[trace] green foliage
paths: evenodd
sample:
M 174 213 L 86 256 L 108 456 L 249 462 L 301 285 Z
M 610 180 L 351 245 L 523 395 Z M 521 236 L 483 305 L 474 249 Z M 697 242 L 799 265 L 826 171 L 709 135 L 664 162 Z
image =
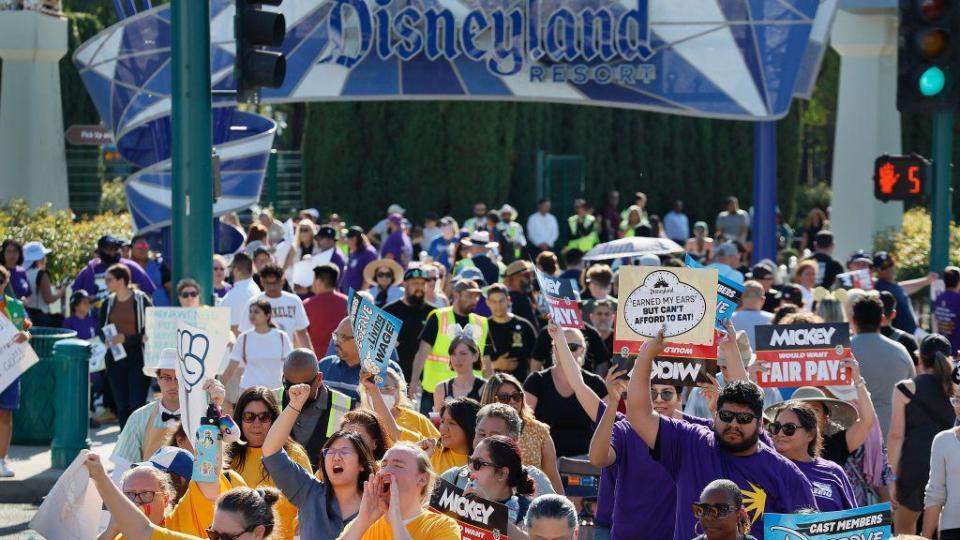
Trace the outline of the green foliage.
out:
M 87 13 L 69 12 L 65 14 L 68 20 L 68 52 L 60 61 L 59 66 L 64 129 L 76 124 L 100 124 L 100 117 L 87 91 L 73 62 L 72 57 L 77 47 L 94 36 L 105 28 L 103 21 L 95 15 Z
M 812 209 L 817 208 L 825 210 L 831 205 L 831 186 L 825 182 L 818 182 L 818 183 L 799 186 L 796 192 L 795 213 L 796 219 L 796 223 L 802 224 L 808 214 Z
M 47 259 L 49 270 L 55 281 L 74 277 L 91 258 L 98 238 L 107 233 L 129 238 L 132 234 L 132 224 L 128 214 L 119 215 L 109 212 L 84 220 L 75 220 L 69 211 L 53 211 L 48 204 L 40 208 L 30 209 L 23 200 L 15 200 L 7 207 L 0 209 L 0 238 L 13 238 L 23 243 L 30 241 L 41 241 L 48 248 L 53 250 Z
M 113 213 L 117 214 L 126 212 L 127 206 L 127 202 L 126 193 L 124 189 L 124 183 L 122 178 L 116 178 L 103 183 L 102 188 L 100 206 L 100 211 L 106 213 Z
M 902 280 L 926 276 L 929 270 L 929 256 L 931 237 L 931 218 L 927 210 L 923 208 L 913 208 L 904 213 L 901 231 L 888 231 L 878 234 L 875 240 L 875 250 L 885 250 L 895 254 L 897 258 L 897 279 Z M 960 228 L 955 221 L 950 223 L 950 245 L 949 252 L 950 264 L 957 265 L 960 261 Z

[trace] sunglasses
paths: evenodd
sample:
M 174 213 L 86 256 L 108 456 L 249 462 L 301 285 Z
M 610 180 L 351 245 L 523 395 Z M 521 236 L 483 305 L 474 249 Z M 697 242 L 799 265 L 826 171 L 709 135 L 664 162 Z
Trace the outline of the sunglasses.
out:
M 381 272 L 377 272 L 376 274 L 375 272 L 375 277 L 379 279 L 380 278 L 393 278 L 393 273 L 391 272 L 385 272 L 387 273 Z
M 500 393 L 496 394 L 496 398 L 498 402 L 505 404 L 512 402 L 522 402 L 524 398 L 523 392 L 517 392 L 513 393 Z
M 257 420 L 262 424 L 272 423 L 273 419 L 271 413 L 267 412 L 258 413 L 250 412 L 244 412 L 241 418 L 243 423 L 252 424 Z
M 123 491 L 124 494 L 128 499 L 136 504 L 149 504 L 153 502 L 157 491 Z
M 723 518 L 728 516 L 733 513 L 735 509 L 732 505 L 725 503 L 720 503 L 713 505 L 706 503 L 693 503 L 693 511 L 695 518 L 699 519 L 706 517 L 713 519 Z
M 793 436 L 798 429 L 804 429 L 803 426 L 793 423 L 788 423 L 772 422 L 767 427 L 768 432 L 772 435 L 777 435 L 782 431 L 785 436 Z
M 753 413 L 743 412 L 739 413 L 727 410 L 720 410 L 717 414 L 720 420 L 725 423 L 732 423 L 736 419 L 737 424 L 746 425 L 752 423 L 759 416 Z
M 584 349 L 584 345 L 582 345 L 578 343 L 569 343 L 571 344 L 568 344 L 570 352 L 577 352 L 583 349 Z
M 235 534 L 229 534 L 220 532 L 215 530 L 212 527 L 205 530 L 206 535 L 209 540 L 234 540 L 253 530 L 256 527 L 245 529 L 239 533 Z
M 336 456 L 342 458 L 340 459 L 345 459 L 355 454 L 354 450 L 347 448 L 341 448 L 337 449 L 333 448 L 327 448 L 322 451 L 323 457 L 330 458 Z
M 651 397 L 654 401 L 658 400 L 669 401 L 673 400 L 677 393 L 673 390 L 668 390 L 658 391 L 651 388 Z
M 199 296 L 199 292 L 195 291 L 184 291 L 180 293 L 179 292 L 179 297 L 182 298 L 190 298 L 197 297 Z
M 470 459 L 468 463 L 471 468 L 475 471 L 479 471 L 485 467 L 496 467 L 495 463 L 473 458 L 475 459 Z

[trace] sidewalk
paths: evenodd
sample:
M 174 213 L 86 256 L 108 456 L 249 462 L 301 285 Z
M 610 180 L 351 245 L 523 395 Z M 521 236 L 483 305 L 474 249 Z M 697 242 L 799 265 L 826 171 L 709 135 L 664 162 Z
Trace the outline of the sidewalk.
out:
M 51 450 L 49 446 L 19 446 L 15 445 L 10 448 L 8 463 L 16 475 L 12 478 L 0 479 L 0 504 L 13 503 L 39 504 L 53 486 L 63 470 L 51 468 Z M 120 430 L 117 424 L 112 424 L 90 430 L 91 450 L 105 457 L 109 457 L 113 450 Z

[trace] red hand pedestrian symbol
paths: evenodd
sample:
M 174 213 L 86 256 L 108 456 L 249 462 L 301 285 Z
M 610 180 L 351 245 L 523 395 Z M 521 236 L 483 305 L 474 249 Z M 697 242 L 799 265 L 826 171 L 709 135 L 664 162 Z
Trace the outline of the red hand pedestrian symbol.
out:
M 895 172 L 895 168 L 893 164 L 888 162 L 879 168 L 879 181 L 882 194 L 883 193 L 893 193 L 893 187 L 901 176 Z

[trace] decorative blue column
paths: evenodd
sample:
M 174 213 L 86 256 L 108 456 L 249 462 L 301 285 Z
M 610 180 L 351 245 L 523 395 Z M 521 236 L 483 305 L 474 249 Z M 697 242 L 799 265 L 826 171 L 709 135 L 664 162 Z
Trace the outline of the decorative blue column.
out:
M 777 239 L 776 209 L 777 205 L 776 184 L 777 180 L 776 123 L 772 121 L 755 123 L 753 183 L 753 211 L 751 227 L 753 244 L 752 259 L 754 263 L 762 259 L 777 260 Z

